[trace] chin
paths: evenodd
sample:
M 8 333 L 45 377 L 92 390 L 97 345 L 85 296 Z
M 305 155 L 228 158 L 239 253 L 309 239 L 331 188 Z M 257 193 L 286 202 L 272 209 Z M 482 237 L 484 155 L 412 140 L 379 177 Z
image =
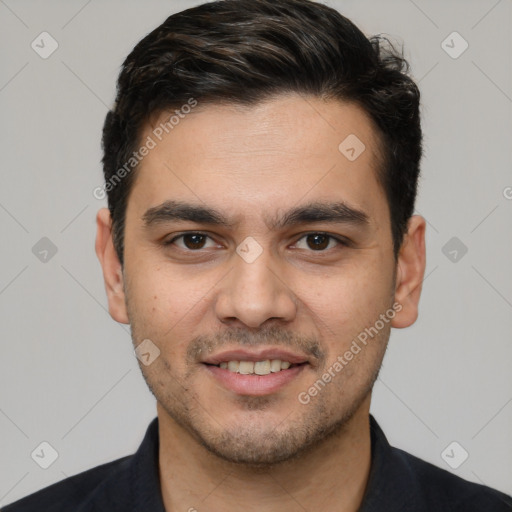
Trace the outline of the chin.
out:
M 268 421 L 268 416 L 263 413 L 260 421 L 247 419 L 242 423 L 234 421 L 231 425 L 223 430 L 216 430 L 204 429 L 204 422 L 199 429 L 192 425 L 188 425 L 188 430 L 202 446 L 212 454 L 227 462 L 245 466 L 256 469 L 267 469 L 274 466 L 298 459 L 302 459 L 310 452 L 342 431 L 352 416 L 350 412 L 335 420 L 327 421 L 319 410 L 313 417 L 293 418 L 288 414 L 271 422 Z M 221 425 L 214 426 L 222 429 Z M 226 419 L 230 416 L 222 416 Z

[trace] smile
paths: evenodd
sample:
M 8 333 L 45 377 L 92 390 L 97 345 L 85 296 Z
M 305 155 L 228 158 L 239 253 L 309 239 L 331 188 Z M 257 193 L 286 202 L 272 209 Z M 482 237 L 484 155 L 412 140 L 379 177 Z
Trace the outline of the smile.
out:
M 296 365 L 284 360 L 276 359 L 272 360 L 269 359 L 255 362 L 251 361 L 240 361 L 234 360 L 221 362 L 218 366 L 222 369 L 226 369 L 231 372 L 246 375 L 268 375 L 271 373 L 276 373 Z
M 276 393 L 283 389 L 294 380 L 310 365 L 306 362 L 302 363 L 291 363 L 287 361 L 278 360 L 251 361 L 225 361 L 218 364 L 203 364 L 203 366 L 215 380 L 219 384 L 226 389 L 238 395 L 263 396 Z

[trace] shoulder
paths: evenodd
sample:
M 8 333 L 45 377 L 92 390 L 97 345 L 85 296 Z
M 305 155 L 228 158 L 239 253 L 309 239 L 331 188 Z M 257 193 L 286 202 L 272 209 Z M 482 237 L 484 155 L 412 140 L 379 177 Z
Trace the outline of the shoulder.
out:
M 115 490 L 118 497 L 123 494 L 117 494 L 122 490 L 126 491 L 129 487 L 129 468 L 133 454 L 125 457 L 106 463 L 65 479 L 42 489 L 2 508 L 1 512 L 33 512 L 37 511 L 54 512 L 61 512 L 71 510 L 81 512 L 86 504 L 93 501 L 98 494 L 108 495 Z
M 486 486 L 468 481 L 446 470 L 440 468 L 400 449 L 392 447 L 393 455 L 410 471 L 417 483 L 425 503 L 429 503 L 429 510 L 457 512 L 512 512 L 512 497 Z
M 372 447 L 372 464 L 361 512 L 380 512 L 386 510 L 397 512 L 473 512 L 512 512 L 512 497 L 486 486 L 470 482 L 448 471 L 423 460 L 403 450 L 390 445 L 374 417 L 370 416 L 370 427 Z
M 141 510 L 164 510 L 160 495 L 158 465 L 158 417 L 149 424 L 141 444 L 135 453 L 98 466 L 63 480 L 34 493 L 3 508 L 1 512 L 85 512 Z

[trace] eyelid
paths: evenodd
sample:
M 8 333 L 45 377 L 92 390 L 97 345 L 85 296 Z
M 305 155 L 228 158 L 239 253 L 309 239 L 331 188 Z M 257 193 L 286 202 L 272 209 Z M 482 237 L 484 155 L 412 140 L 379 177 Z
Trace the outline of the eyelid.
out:
M 311 231 L 301 235 L 296 241 L 295 244 L 304 238 L 311 235 L 322 235 L 327 237 L 336 241 L 339 246 L 343 246 L 347 247 L 350 245 L 350 241 L 344 237 L 339 235 L 335 235 L 328 232 L 320 231 Z M 327 250 L 319 251 L 315 251 L 311 250 L 311 252 L 316 252 L 320 253 L 324 252 L 328 252 Z
M 186 231 L 174 235 L 171 239 L 164 241 L 164 245 L 166 246 L 171 245 L 177 240 L 185 236 L 190 235 L 198 235 L 203 236 L 210 239 L 210 240 L 215 241 L 211 235 L 205 232 L 197 231 Z M 188 250 L 191 252 L 197 252 L 200 250 L 194 251 Z
M 302 233 L 300 237 L 294 242 L 294 245 L 304 238 L 311 235 L 322 235 L 327 237 L 335 241 L 338 246 L 346 247 L 350 246 L 350 241 L 344 237 L 339 235 L 335 235 L 327 232 L 321 231 L 309 231 L 311 232 Z M 174 235 L 171 239 L 164 242 L 165 246 L 171 245 L 177 240 L 187 235 L 198 235 L 206 237 L 215 242 L 214 238 L 209 234 L 205 232 L 197 231 L 186 231 Z M 200 252 L 202 249 L 195 250 L 187 249 L 182 249 L 189 252 Z M 328 250 L 315 251 L 311 250 L 311 252 L 316 252 L 320 253 L 324 252 L 328 252 Z

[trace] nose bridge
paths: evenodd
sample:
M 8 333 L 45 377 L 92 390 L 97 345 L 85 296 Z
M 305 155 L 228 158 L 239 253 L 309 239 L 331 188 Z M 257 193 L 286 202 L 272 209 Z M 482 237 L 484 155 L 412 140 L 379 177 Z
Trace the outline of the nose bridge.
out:
M 293 291 L 284 283 L 280 276 L 272 257 L 270 249 L 264 248 L 253 240 L 247 239 L 237 247 L 237 254 L 233 255 L 234 270 L 230 272 L 221 289 L 216 303 L 217 315 L 221 321 L 237 319 L 251 327 L 258 327 L 270 318 L 278 318 L 285 321 L 291 321 L 296 315 L 296 302 Z

